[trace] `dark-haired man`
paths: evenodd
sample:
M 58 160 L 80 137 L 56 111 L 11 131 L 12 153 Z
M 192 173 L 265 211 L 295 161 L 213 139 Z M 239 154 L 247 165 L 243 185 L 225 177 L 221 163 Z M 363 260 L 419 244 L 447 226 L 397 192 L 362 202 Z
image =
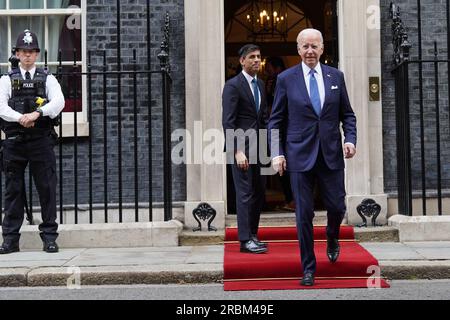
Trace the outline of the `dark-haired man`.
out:
M 267 245 L 258 240 L 257 235 L 261 209 L 263 207 L 265 187 L 265 178 L 261 173 L 261 165 L 259 157 L 259 146 L 267 145 L 267 141 L 260 141 L 259 130 L 267 128 L 268 110 L 263 82 L 257 76 L 261 63 L 261 55 L 259 46 L 248 44 L 240 48 L 239 55 L 242 72 L 226 82 L 223 90 L 222 101 L 223 108 L 222 121 L 224 131 L 226 138 L 226 146 L 227 158 L 232 164 L 232 172 L 236 193 L 236 205 L 238 228 L 238 236 L 241 244 L 240 251 L 250 253 L 263 253 L 267 251 Z

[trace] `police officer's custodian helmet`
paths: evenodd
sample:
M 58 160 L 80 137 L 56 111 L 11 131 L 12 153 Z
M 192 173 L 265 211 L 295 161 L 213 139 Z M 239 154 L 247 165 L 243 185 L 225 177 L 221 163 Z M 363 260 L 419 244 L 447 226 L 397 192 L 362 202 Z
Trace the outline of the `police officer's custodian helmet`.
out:
M 35 33 L 34 33 L 29 30 L 24 30 L 23 32 L 18 35 L 16 43 L 15 49 L 23 49 L 34 50 L 38 52 L 40 52 L 40 50 L 37 37 Z

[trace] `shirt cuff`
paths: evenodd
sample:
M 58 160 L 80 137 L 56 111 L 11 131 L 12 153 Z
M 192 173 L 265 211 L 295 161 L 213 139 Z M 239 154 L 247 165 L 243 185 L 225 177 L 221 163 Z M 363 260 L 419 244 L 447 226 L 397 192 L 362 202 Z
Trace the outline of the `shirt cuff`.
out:
M 16 112 L 12 115 L 10 115 L 14 117 L 14 121 L 16 122 L 20 122 L 19 121 L 22 116 L 22 114 L 18 112 L 14 111 Z
M 350 142 L 347 142 L 343 145 L 349 145 L 353 147 L 354 148 L 356 148 L 354 144 Z

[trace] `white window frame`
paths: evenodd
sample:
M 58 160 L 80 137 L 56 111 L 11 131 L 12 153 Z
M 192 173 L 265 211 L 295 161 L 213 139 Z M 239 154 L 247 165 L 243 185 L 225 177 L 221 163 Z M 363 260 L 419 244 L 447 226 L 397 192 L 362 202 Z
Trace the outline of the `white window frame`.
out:
M 12 49 L 11 26 L 11 21 L 10 17 L 25 16 L 40 16 L 45 18 L 45 28 L 44 40 L 45 46 L 48 46 L 48 17 L 55 15 L 67 16 L 68 15 L 81 15 L 81 40 L 82 44 L 81 61 L 76 61 L 76 64 L 80 66 L 83 73 L 87 71 L 86 24 L 86 0 L 80 0 L 81 8 L 47 8 L 47 1 L 44 0 L 44 8 L 36 9 L 0 9 L 0 17 L 7 17 L 8 39 L 7 38 L 8 47 L 7 49 L 10 53 Z M 87 83 L 86 76 L 82 76 L 82 111 L 77 113 L 77 136 L 89 136 L 89 129 L 87 111 Z M 73 112 L 62 112 L 62 126 L 63 130 L 62 137 L 74 137 L 74 116 Z M 7 62 L 0 61 L 0 66 L 10 68 L 10 64 Z M 50 61 L 47 66 L 59 66 L 58 62 Z M 73 61 L 65 61 L 62 65 L 73 66 Z M 6 0 L 6 8 L 9 8 L 10 2 L 15 0 Z M 43 66 L 45 62 L 37 62 L 37 66 Z M 41 55 L 46 48 L 41 48 Z

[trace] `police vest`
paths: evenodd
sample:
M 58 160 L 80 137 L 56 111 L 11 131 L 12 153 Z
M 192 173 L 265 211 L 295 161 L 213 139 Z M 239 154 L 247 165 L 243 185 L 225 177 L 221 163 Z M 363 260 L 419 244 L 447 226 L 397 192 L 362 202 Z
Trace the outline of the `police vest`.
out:
M 38 106 L 35 101 L 38 96 L 47 100 L 46 91 L 46 82 L 48 73 L 44 69 L 38 68 L 36 69 L 33 80 L 23 79 L 19 68 L 11 70 L 8 74 L 11 82 L 11 97 L 8 102 L 8 105 L 14 110 L 22 114 L 29 113 L 36 110 Z M 22 126 L 17 122 L 13 122 L 3 121 L 2 129 L 7 136 L 23 133 L 28 134 L 42 134 L 43 132 L 52 128 L 51 119 L 47 116 L 43 117 L 39 117 L 35 124 L 35 126 L 31 128 L 26 128 Z

